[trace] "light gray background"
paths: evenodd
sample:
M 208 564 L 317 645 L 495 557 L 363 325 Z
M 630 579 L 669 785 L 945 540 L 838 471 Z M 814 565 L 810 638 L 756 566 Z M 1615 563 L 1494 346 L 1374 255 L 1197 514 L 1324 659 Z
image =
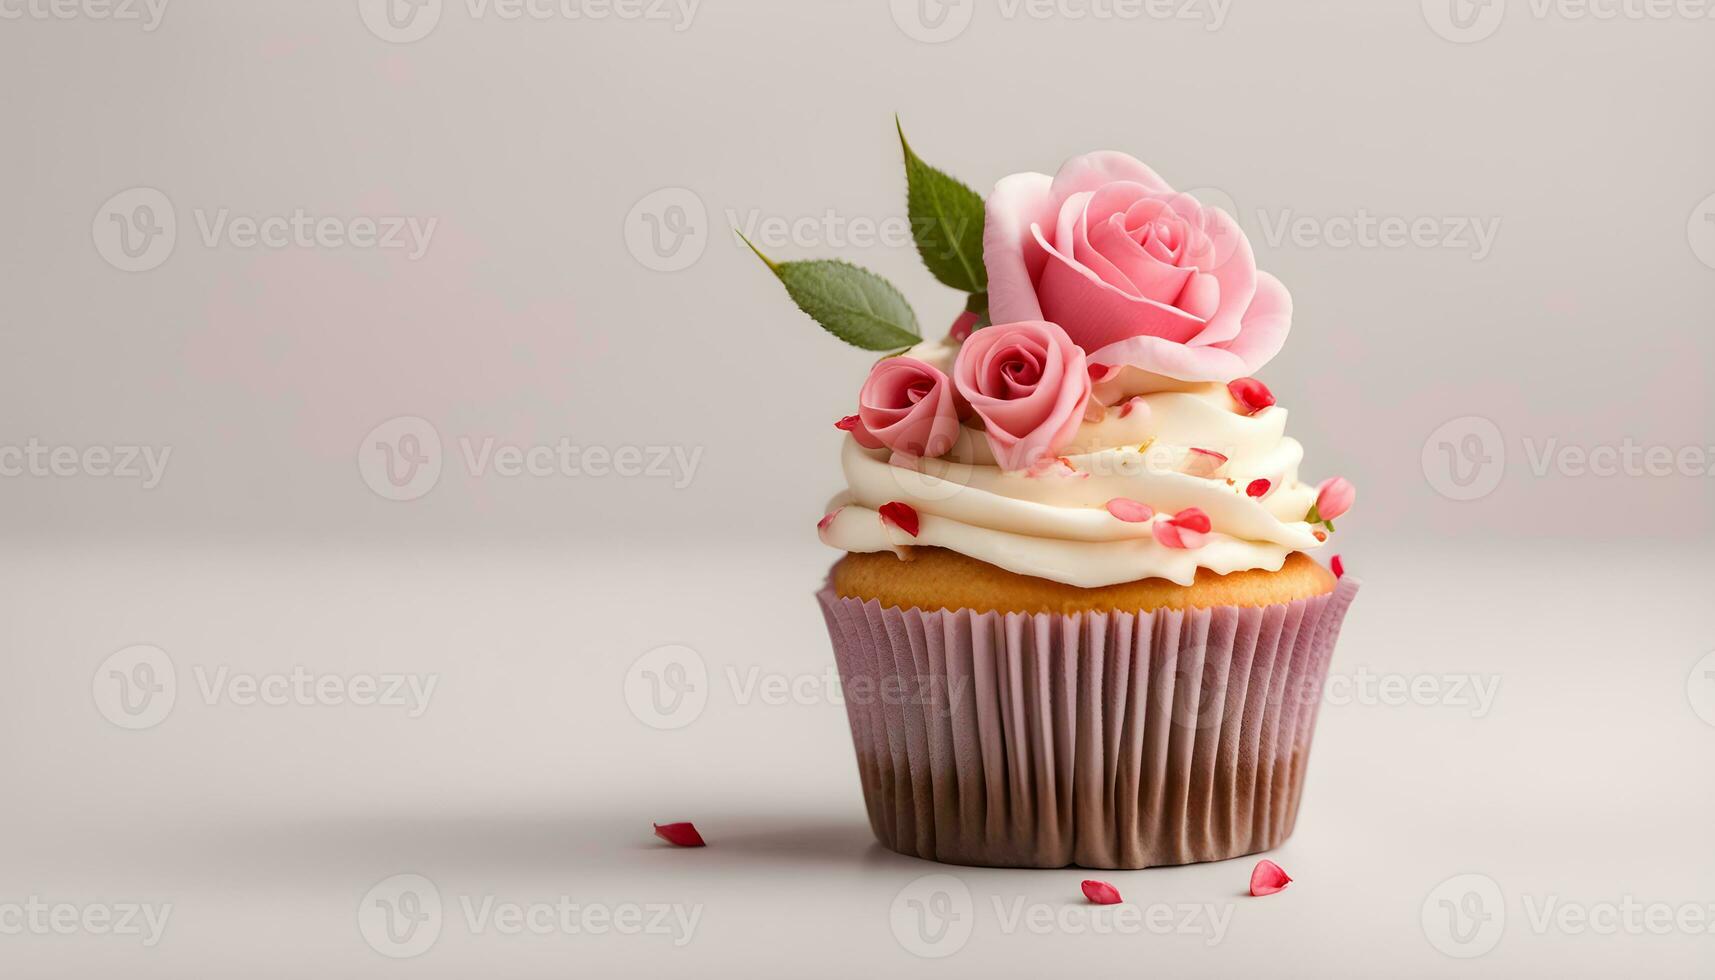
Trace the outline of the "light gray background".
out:
M 506 18 L 449 0 L 424 38 L 397 44 L 368 28 L 357 0 L 289 4 L 170 0 L 157 27 L 5 0 L 0 21 L 0 445 L 170 447 L 160 486 L 93 474 L 0 476 L 6 616 L 0 907 L 25 900 L 174 902 L 169 930 L 152 950 L 116 936 L 0 935 L 8 975 L 454 975 L 896 973 L 1146 969 L 1170 973 L 1600 975 L 1630 964 L 1684 977 L 1715 969 L 1715 935 L 1603 936 L 1532 930 L 1524 901 L 1715 903 L 1708 831 L 1715 692 L 1693 668 L 1715 645 L 1707 565 L 1715 491 L 1707 466 L 1604 476 L 1534 459 L 1546 449 L 1715 448 L 1708 379 L 1715 359 L 1715 139 L 1707 124 L 1715 20 L 1639 3 L 1617 18 L 1497 0 L 1461 35 L 1438 3 L 1232 1 L 1222 23 L 952 4 L 956 37 L 929 44 L 910 3 L 704 0 L 686 20 Z M 912 957 L 889 927 L 893 898 L 935 867 L 877 851 L 864 826 L 841 708 L 816 684 L 830 661 L 810 593 L 828 561 L 810 531 L 838 480 L 832 419 L 847 412 L 869 362 L 798 315 L 728 225 L 816 219 L 779 257 L 844 256 L 888 275 L 938 333 L 959 308 L 906 247 L 848 245 L 865 223 L 897 226 L 904 210 L 894 111 L 924 157 L 977 186 L 1099 147 L 1132 151 L 1177 185 L 1234 206 L 1260 257 L 1293 290 L 1298 314 L 1286 350 L 1265 372 L 1308 450 L 1307 476 L 1349 475 L 1361 490 L 1339 547 L 1364 582 L 1335 671 L 1441 683 L 1423 703 L 1330 705 L 1299 835 L 1277 857 L 1300 881 L 1283 897 L 1239 904 L 1227 939 L 1001 934 L 989 899 L 1075 903 L 1078 874 L 956 871 L 976 896 L 976 933 L 943 963 Z M 654 937 L 468 935 L 453 903 L 460 896 L 702 904 L 696 939 L 680 950 Z M 199 694 L 197 670 L 269 676 L 300 667 L 342 679 L 400 672 L 439 678 L 429 710 L 237 703 Z M 225 208 L 231 214 L 434 220 L 428 251 L 205 244 L 197 227 Z M 692 479 L 476 476 L 460 443 L 550 444 L 700 453 Z M 356 911 L 370 885 L 406 871 L 434 879 L 450 910 L 441 940 L 419 959 L 393 963 L 365 944 Z M 1490 954 L 1465 961 L 1442 955 L 1419 914 L 1438 883 L 1466 872 L 1491 876 L 1506 894 L 1507 933 Z M 709 673 L 707 707 L 682 729 L 650 728 L 624 696 L 640 656 L 670 643 L 689 646 Z M 126 732 L 102 717 L 102 662 L 139 642 L 171 655 L 179 700 L 159 726 Z M 377 425 L 424 418 L 442 441 L 440 482 L 404 503 L 383 499 L 362 476 Z M 114 267 L 109 202 L 137 187 L 164 194 L 178 223 L 171 257 L 144 272 Z M 1141 902 L 1236 902 L 1251 861 L 1108 877 Z M 1468 218 L 1497 230 L 1491 246 L 1339 245 L 1344 222 L 1361 214 L 1461 233 Z M 714 843 L 696 853 L 656 849 L 649 821 L 695 818 Z M 676 202 L 691 220 L 677 251 L 652 252 L 648 229 Z M 1481 719 L 1450 691 L 1465 674 L 1500 686 Z M 746 695 L 753 671 L 809 692 L 778 706 Z M 1270 231 L 1301 218 L 1305 238 Z

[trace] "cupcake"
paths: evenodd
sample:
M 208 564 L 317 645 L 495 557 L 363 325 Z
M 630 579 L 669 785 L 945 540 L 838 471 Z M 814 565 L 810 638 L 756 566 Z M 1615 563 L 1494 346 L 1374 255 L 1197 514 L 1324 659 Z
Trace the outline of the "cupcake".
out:
M 1281 282 L 1257 270 L 1249 242 L 1230 216 L 1175 191 L 1139 160 L 1111 151 L 1073 158 L 1054 176 L 1024 173 L 1002 179 L 986 201 L 903 146 L 917 249 L 938 280 L 966 294 L 965 310 L 945 338 L 921 341 L 911 306 L 883 279 L 843 262 L 767 262 L 805 312 L 844 341 L 889 355 L 875 364 L 840 427 L 845 485 L 819 521 L 820 539 L 841 552 L 819 594 L 839 667 L 869 819 L 878 841 L 898 852 L 958 865 L 1139 868 L 1225 859 L 1275 848 L 1295 826 L 1321 692 L 1341 623 L 1358 586 L 1319 561 L 1355 493 L 1345 479 L 1301 480 L 1302 446 L 1284 433 L 1288 414 L 1258 375 L 1290 331 L 1291 301 Z

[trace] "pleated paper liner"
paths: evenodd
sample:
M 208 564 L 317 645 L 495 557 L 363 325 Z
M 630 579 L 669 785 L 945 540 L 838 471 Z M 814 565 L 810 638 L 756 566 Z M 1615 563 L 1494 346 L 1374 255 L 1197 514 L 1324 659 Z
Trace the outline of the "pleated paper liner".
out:
M 1275 848 L 1293 833 L 1328 662 L 1358 583 L 1345 577 L 1331 594 L 1274 606 L 1132 613 L 1034 614 L 905 610 L 819 592 L 838 663 L 868 814 L 877 840 L 900 853 L 952 864 L 1015 867 L 1133 869 L 1226 859 Z

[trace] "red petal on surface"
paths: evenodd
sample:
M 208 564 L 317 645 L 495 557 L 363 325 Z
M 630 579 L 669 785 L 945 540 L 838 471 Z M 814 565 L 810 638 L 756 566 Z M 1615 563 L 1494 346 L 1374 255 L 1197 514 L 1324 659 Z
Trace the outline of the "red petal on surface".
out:
M 1267 479 L 1258 479 L 1251 482 L 1247 487 L 1246 492 L 1248 496 L 1255 498 L 1259 498 L 1267 494 L 1272 487 L 1271 481 Z
M 1262 410 L 1276 404 L 1276 400 L 1269 388 L 1262 382 L 1254 378 L 1240 378 L 1228 384 L 1228 390 L 1247 415 L 1253 415 Z
M 1345 571 L 1343 560 L 1340 555 L 1334 555 L 1331 560 L 1331 568 L 1337 578 L 1343 578 Z
M 913 537 L 917 537 L 920 529 L 920 519 L 918 513 L 909 505 L 902 502 L 895 501 L 882 505 L 878 510 L 883 521 L 894 525 Z
M 1090 902 L 1099 905 L 1110 905 L 1119 904 L 1123 901 L 1117 889 L 1112 885 L 1106 882 L 1095 880 L 1084 880 L 1081 885 L 1083 893 Z
M 655 835 L 677 847 L 702 847 L 707 845 L 692 823 L 688 822 L 678 822 L 666 824 L 653 824 Z
M 1139 407 L 1144 407 L 1148 404 L 1142 400 L 1142 396 L 1134 396 L 1122 404 L 1119 409 L 1119 414 L 1120 418 L 1127 418 Z
M 842 418 L 835 423 L 835 427 L 842 431 L 850 432 L 856 429 L 860 423 L 860 417 L 857 415 L 851 415 Z
M 1294 880 L 1289 876 L 1274 862 L 1265 859 L 1259 862 L 1254 869 L 1251 877 L 1250 892 L 1252 896 L 1259 897 L 1278 893 Z
M 826 514 L 818 523 L 818 531 L 826 531 L 827 529 L 837 517 L 840 512 L 844 508 L 838 508 Z
M 1172 520 L 1174 524 L 1184 530 L 1202 534 L 1210 533 L 1212 529 L 1212 522 L 1208 515 L 1199 508 L 1188 508 L 1175 514 Z
M 1117 519 L 1129 523 L 1143 523 L 1149 521 L 1155 514 L 1154 509 L 1145 504 L 1126 498 L 1114 498 L 1105 505 L 1108 512 Z

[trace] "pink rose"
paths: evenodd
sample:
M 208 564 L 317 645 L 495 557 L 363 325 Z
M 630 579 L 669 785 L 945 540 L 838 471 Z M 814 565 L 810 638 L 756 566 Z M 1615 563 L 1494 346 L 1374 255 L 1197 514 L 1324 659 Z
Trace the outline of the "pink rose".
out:
M 953 373 L 958 390 L 985 423 L 988 443 L 1001 467 L 1014 471 L 1028 470 L 1033 464 L 1052 456 L 1073 437 L 1082 421 L 1091 386 L 1084 353 L 1058 325 L 1040 320 L 994 325 L 975 331 L 960 349 Z
M 1001 179 L 988 201 L 984 241 L 992 320 L 1049 320 L 1057 323 L 1088 353 L 1092 365 L 1127 365 L 1186 381 L 1228 381 L 1254 373 L 1280 350 L 1290 327 L 1291 299 L 1282 283 L 1257 269 L 1249 241 L 1230 215 L 1175 192 L 1146 165 L 1123 153 L 1101 152 L 1071 159 L 1054 178 L 1032 172 Z
M 859 415 L 861 426 L 871 438 L 890 449 L 911 456 L 937 457 L 946 453 L 953 445 L 960 427 L 951 383 L 945 374 L 931 365 L 917 359 L 901 356 L 884 359 L 874 367 L 859 395 Z

